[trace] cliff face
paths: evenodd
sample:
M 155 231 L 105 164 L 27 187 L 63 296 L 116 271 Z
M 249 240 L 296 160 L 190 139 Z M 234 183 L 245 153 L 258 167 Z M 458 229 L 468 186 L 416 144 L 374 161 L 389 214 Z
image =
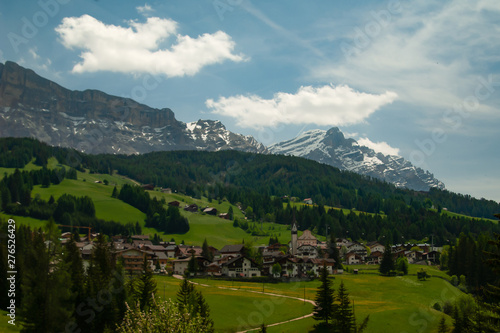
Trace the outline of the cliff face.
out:
M 187 128 L 185 123 L 176 120 L 173 111 L 167 108 L 161 109 L 154 109 L 130 99 L 113 96 L 97 90 L 72 91 L 38 75 L 33 71 L 22 67 L 11 61 L 0 65 L 0 136 L 33 137 L 52 145 L 71 147 L 90 153 L 142 153 L 160 150 L 200 149 L 205 150 L 234 149 L 248 151 L 260 151 L 265 148 L 254 140 L 231 132 L 231 138 L 237 139 L 234 146 L 230 141 L 217 145 L 212 144 L 214 140 L 198 140 Z

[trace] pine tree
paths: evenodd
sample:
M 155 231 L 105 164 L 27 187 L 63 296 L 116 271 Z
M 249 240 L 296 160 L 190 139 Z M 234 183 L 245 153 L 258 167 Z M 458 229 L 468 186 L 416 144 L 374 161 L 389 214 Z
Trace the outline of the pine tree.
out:
M 331 233 L 330 236 L 328 247 L 328 253 L 330 258 L 335 260 L 335 262 L 334 267 L 338 269 L 342 269 L 342 263 L 341 263 L 339 251 L 337 247 L 335 234 Z
M 385 251 L 384 252 L 382 261 L 379 268 L 379 272 L 384 275 L 387 275 L 396 268 L 392 257 L 392 252 L 391 247 L 389 243 L 387 243 L 385 247 Z
M 188 279 L 183 279 L 180 284 L 180 288 L 178 292 L 177 293 L 177 302 L 180 312 L 185 311 L 190 312 L 192 308 L 194 301 L 193 293 L 194 291 L 194 285 L 187 280 Z
M 323 321 L 327 326 L 334 317 L 335 310 L 334 301 L 334 291 L 332 287 L 332 283 L 328 276 L 328 271 L 325 264 L 321 271 L 320 278 L 321 284 L 318 288 L 316 297 L 315 301 L 314 312 L 313 318 L 318 321 Z
M 213 253 L 210 251 L 206 238 L 205 239 L 202 246 L 202 256 L 210 261 L 214 260 L 213 259 Z
M 66 245 L 66 249 L 65 254 L 63 259 L 66 264 L 68 268 L 68 272 L 72 283 L 71 291 L 74 296 L 74 301 L 75 311 L 72 316 L 76 319 L 76 324 L 80 327 L 83 323 L 83 317 L 76 314 L 76 309 L 80 303 L 84 301 L 86 297 L 85 290 L 85 274 L 83 266 L 83 262 L 78 248 L 73 237 L 72 236 L 70 240 Z
M 342 281 L 337 292 L 336 300 L 340 303 L 338 305 L 336 308 L 334 320 L 335 320 L 335 326 L 338 330 L 339 333 L 350 333 L 355 331 L 356 327 L 355 320 L 352 307 L 350 303 L 349 296 L 345 287 L 343 281 Z
M 202 319 L 202 324 L 206 327 L 206 331 L 207 333 L 214 332 L 214 323 L 212 319 L 210 317 L 210 309 L 208 304 L 200 291 L 195 291 L 195 297 L 196 303 L 194 311 L 192 311 L 191 315 L 196 316 L 194 315 L 199 315 Z
M 44 232 L 38 230 L 33 233 L 31 247 L 27 249 L 23 260 L 31 264 L 25 265 L 22 277 L 21 289 L 24 296 L 20 311 L 23 323 L 23 332 L 57 332 L 64 331 L 66 323 L 70 321 L 74 306 L 71 290 L 71 280 L 65 263 L 61 258 L 62 250 L 59 241 L 60 233 L 51 218 L 46 224 Z
M 113 190 L 112 193 L 112 198 L 117 198 L 118 196 L 118 191 L 116 185 L 115 185 Z
M 449 329 L 446 323 L 446 320 L 444 316 L 440 320 L 438 328 L 438 333 L 448 333 L 449 331 Z
M 157 290 L 157 285 L 154 279 L 153 274 L 146 256 L 145 255 L 143 262 L 142 270 L 142 274 L 138 277 L 134 284 L 134 295 L 136 302 L 138 302 L 141 310 L 147 309 L 152 303 L 152 301 Z
M 196 274 L 198 270 L 198 263 L 196 258 L 193 253 L 191 257 L 189 262 L 188 263 L 188 272 L 191 273 Z

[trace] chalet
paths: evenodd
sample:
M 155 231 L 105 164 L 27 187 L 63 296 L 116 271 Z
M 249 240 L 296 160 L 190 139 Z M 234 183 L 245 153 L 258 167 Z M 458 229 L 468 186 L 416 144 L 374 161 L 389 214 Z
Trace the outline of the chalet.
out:
M 175 254 L 175 257 L 180 259 L 185 258 L 189 258 L 193 255 L 197 256 L 201 256 L 202 250 L 203 252 L 202 247 L 198 246 L 179 245 Z
M 217 209 L 212 207 L 208 207 L 204 209 L 203 212 L 210 215 L 215 215 L 213 216 L 217 215 Z
M 218 215 L 219 217 L 220 218 L 228 220 L 230 219 L 230 217 L 228 213 L 222 213 Z
M 409 263 L 414 263 L 418 261 L 421 261 L 423 257 L 423 252 L 419 251 L 411 250 L 410 251 L 406 251 L 404 252 L 404 256 L 407 258 Z
M 176 274 L 183 275 L 187 271 L 190 258 L 185 258 L 181 259 L 178 259 L 173 261 L 173 273 Z
M 371 252 L 371 254 L 368 259 L 369 261 L 369 263 L 376 264 L 380 264 L 382 261 L 383 256 L 383 252 L 377 251 L 373 251 L 375 252 Z
M 307 198 L 303 200 L 304 203 L 310 205 L 314 204 L 313 203 L 313 200 L 311 198 Z
M 142 188 L 145 190 L 153 191 L 155 186 L 153 185 L 155 184 L 144 184 L 146 185 L 141 185 L 141 189 Z
M 346 254 L 346 259 L 345 257 L 346 263 L 347 265 L 360 264 L 363 260 L 361 256 L 353 252 L 350 252 Z
M 260 270 L 256 262 L 253 260 L 244 256 L 239 256 L 234 258 L 223 264 L 221 270 L 223 275 L 230 277 L 256 277 L 261 276 Z
M 244 245 L 242 244 L 237 244 L 233 245 L 226 245 L 221 249 L 217 252 L 219 257 L 231 256 L 235 257 L 240 256 L 244 254 Z
M 322 269 L 325 265 L 329 274 L 333 274 L 333 267 L 335 263 L 335 260 L 331 259 L 308 258 L 307 258 L 303 260 L 301 269 L 303 273 L 311 272 L 314 276 L 319 276 Z
M 149 240 L 149 236 L 147 235 L 135 235 L 131 236 L 132 240 Z
M 153 252 L 144 251 L 139 249 L 127 249 L 120 251 L 116 252 L 116 259 L 119 260 L 120 258 L 123 260 L 124 270 L 131 274 L 135 273 L 139 273 L 142 271 L 142 267 L 145 256 L 146 257 L 152 269 L 154 269 L 153 264 L 154 258 L 155 256 Z
M 153 260 L 155 267 L 156 269 L 156 265 L 159 264 L 160 268 L 163 270 L 165 269 L 168 263 L 168 258 L 164 251 L 160 251 L 162 252 L 153 252 L 155 256 Z
M 161 191 L 162 193 L 171 194 L 172 192 L 171 188 L 162 188 Z
M 219 264 L 215 263 L 209 263 L 205 268 L 205 272 L 207 275 L 214 276 L 220 276 L 221 274 L 221 267 Z
M 169 245 L 165 248 L 165 252 L 168 258 L 175 258 L 176 254 L 178 250 L 178 246 L 174 244 L 175 245 Z
M 190 205 L 186 205 L 184 208 L 184 210 L 190 212 L 194 212 L 192 213 L 198 212 L 198 206 L 196 204 L 192 204 Z
M 150 244 L 142 246 L 144 247 L 142 248 L 149 251 L 158 252 L 166 252 L 166 248 L 164 246 L 160 245 L 148 245 Z
M 145 246 L 151 246 L 153 245 L 151 241 L 149 240 L 133 240 L 133 243 L 134 247 L 139 248 L 141 248 Z
M 299 247 L 303 245 L 310 245 L 316 247 L 317 247 L 318 243 L 318 239 L 314 236 L 312 234 L 310 230 L 305 230 L 301 236 L 299 237 L 298 238 L 297 243 L 297 247 Z
M 178 207 L 180 206 L 180 202 L 178 201 L 172 201 L 168 203 L 169 206 Z
M 372 253 L 375 252 L 379 252 L 384 253 L 385 249 L 385 246 L 381 244 L 380 243 L 375 241 L 376 242 L 371 242 L 367 243 L 367 245 Z
M 318 256 L 318 248 L 315 246 L 308 244 L 303 244 L 305 245 L 298 246 L 296 256 L 299 257 L 303 258 L 304 257 L 313 258 L 317 258 Z
M 423 254 L 423 260 L 427 260 L 433 263 L 437 263 L 439 262 L 439 258 L 440 254 L 438 251 L 432 251 L 424 253 Z

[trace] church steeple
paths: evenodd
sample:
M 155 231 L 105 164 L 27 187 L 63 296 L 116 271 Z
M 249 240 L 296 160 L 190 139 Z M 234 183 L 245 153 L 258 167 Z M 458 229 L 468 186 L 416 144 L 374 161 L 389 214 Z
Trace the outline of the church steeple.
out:
M 290 251 L 292 256 L 295 256 L 297 253 L 297 226 L 295 218 L 295 214 L 294 212 L 293 217 L 291 231 L 291 247 Z

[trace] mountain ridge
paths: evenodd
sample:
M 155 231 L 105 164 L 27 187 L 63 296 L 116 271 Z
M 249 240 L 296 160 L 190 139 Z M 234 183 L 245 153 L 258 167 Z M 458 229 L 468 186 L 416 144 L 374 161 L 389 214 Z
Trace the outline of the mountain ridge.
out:
M 156 151 L 185 150 L 213 151 L 232 150 L 265 154 L 271 153 L 300 156 L 322 163 L 387 181 L 401 187 L 426 191 L 433 187 L 444 188 L 444 184 L 427 171 L 415 167 L 399 156 L 387 156 L 360 145 L 354 139 L 346 138 L 340 130 L 335 127 L 328 130 L 311 130 L 295 138 L 266 147 L 251 136 L 246 136 L 229 131 L 219 120 L 200 120 L 188 123 L 177 120 L 173 111 L 168 108 L 156 109 L 127 98 L 110 95 L 98 90 L 69 90 L 11 61 L 7 61 L 4 65 L 0 63 L 0 132 L 2 137 L 33 137 L 54 146 L 73 148 L 87 153 L 140 154 Z
M 401 188 L 407 187 L 412 189 L 425 191 L 432 187 L 444 189 L 445 184 L 434 178 L 433 174 L 420 168 L 414 166 L 402 157 L 397 155 L 385 155 L 370 148 L 359 144 L 353 138 L 345 138 L 339 128 L 335 127 L 328 130 L 309 130 L 292 139 L 275 144 L 268 147 L 271 153 L 297 156 L 307 158 L 345 170 L 356 172 L 392 183 Z

